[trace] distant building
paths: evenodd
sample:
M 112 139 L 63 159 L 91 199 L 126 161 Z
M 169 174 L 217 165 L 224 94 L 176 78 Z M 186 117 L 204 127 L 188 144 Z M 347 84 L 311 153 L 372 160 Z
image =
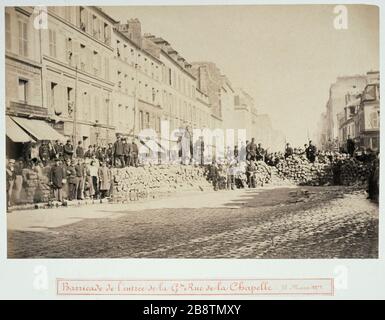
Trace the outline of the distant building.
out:
M 117 31 L 120 30 L 125 30 L 124 25 L 118 25 L 113 33 L 115 72 L 115 81 L 113 105 L 114 113 L 113 123 L 116 129 L 116 133 L 122 136 L 136 136 L 141 130 L 151 128 L 160 134 L 162 116 L 164 111 L 162 108 L 163 102 L 162 90 L 163 86 L 162 70 L 164 65 L 161 61 L 140 47 L 139 35 L 134 32 L 140 32 L 140 24 L 139 28 L 135 20 L 128 20 L 135 22 L 136 28 L 131 33 Z M 131 26 L 126 28 L 131 31 Z M 129 22 L 127 25 L 132 26 Z
M 338 141 L 341 149 L 346 150 L 346 142 L 349 137 L 355 141 L 357 146 L 365 149 L 369 148 L 373 150 L 379 150 L 379 122 L 380 117 L 379 94 L 379 72 L 372 71 L 367 73 L 367 80 L 368 84 L 364 87 L 362 91 L 358 93 L 346 93 L 345 98 L 345 105 L 344 110 L 340 112 L 337 116 L 339 123 Z
M 208 96 L 211 107 L 211 113 L 213 117 L 213 127 L 219 128 L 222 127 L 222 114 L 221 97 L 222 87 L 224 80 L 221 72 L 219 68 L 212 62 L 192 62 L 192 71 L 197 80 L 197 84 L 199 89 L 203 92 L 205 92 Z
M 257 115 L 257 111 L 254 104 L 254 99 L 244 90 L 240 88 L 236 88 L 234 98 L 234 113 L 233 122 L 237 130 L 238 129 L 246 129 L 246 140 L 251 140 L 252 137 L 255 137 L 258 141 L 257 132 L 258 126 Z
M 360 105 L 358 112 L 358 123 L 359 145 L 365 148 L 369 148 L 375 151 L 379 151 L 380 146 L 379 142 L 380 132 L 380 99 L 379 82 L 375 83 L 371 83 L 366 86 L 363 92 Z
M 333 140 L 339 137 L 339 131 L 338 114 L 344 111 L 346 104 L 345 98 L 346 94 L 359 94 L 364 88 L 367 82 L 366 76 L 362 75 L 357 75 L 351 76 L 338 77 L 336 82 L 331 85 L 329 93 L 329 99 L 327 103 L 326 112 L 327 125 L 326 140 Z M 341 144 L 344 142 L 341 140 L 337 141 Z

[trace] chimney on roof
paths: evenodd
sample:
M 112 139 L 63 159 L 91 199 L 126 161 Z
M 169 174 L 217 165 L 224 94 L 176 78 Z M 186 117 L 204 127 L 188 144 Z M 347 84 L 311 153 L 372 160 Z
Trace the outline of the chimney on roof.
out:
M 126 24 L 120 24 L 117 29 L 121 32 L 139 46 L 141 47 L 142 43 L 141 23 L 140 23 L 139 19 L 135 18 L 133 19 L 129 19 Z

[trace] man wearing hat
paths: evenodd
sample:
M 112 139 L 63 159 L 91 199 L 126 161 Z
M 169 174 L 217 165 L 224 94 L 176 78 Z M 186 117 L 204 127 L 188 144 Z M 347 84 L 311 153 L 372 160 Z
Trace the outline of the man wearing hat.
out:
M 75 160 L 71 160 L 69 167 L 68 165 L 66 169 L 66 174 L 68 185 L 68 200 L 75 200 L 77 197 L 77 179 L 75 166 L 76 162 Z
M 73 144 L 72 146 L 71 140 L 67 140 L 67 142 L 65 146 L 64 147 L 64 158 L 65 160 L 70 159 L 72 159 L 74 151 Z
M 48 141 L 43 141 L 40 147 L 39 148 L 39 156 L 44 166 L 46 166 L 48 161 L 49 161 L 50 157 L 50 149 L 48 143 Z
M 313 145 L 311 139 L 309 142 L 309 146 L 307 148 L 305 152 L 306 152 L 306 156 L 308 160 L 312 163 L 314 163 L 315 162 L 317 149 L 315 145 Z
M 131 166 L 138 167 L 138 157 L 139 151 L 138 146 L 135 142 L 135 140 L 133 140 L 130 147 L 130 154 Z
M 82 142 L 80 141 L 78 141 L 78 145 L 76 149 L 76 157 L 79 158 L 84 158 L 84 153 L 85 153 L 83 148 L 82 146 Z
M 65 176 L 65 172 L 64 169 L 61 164 L 61 160 L 57 157 L 55 160 L 55 165 L 51 168 L 50 175 L 50 179 L 51 185 L 53 189 L 54 195 L 57 201 L 62 202 L 63 200 L 63 196 L 62 192 L 63 184 Z
M 84 160 L 82 158 L 78 158 L 77 162 L 75 166 L 76 174 L 76 188 L 77 192 L 76 193 L 76 198 L 82 200 L 84 199 L 84 187 L 85 183 L 86 169 L 84 164 Z
M 127 140 L 125 137 L 123 140 L 123 151 L 125 166 L 129 166 L 131 161 L 130 158 L 130 150 L 131 144 L 127 142 Z
M 117 167 L 117 161 L 119 158 L 120 164 L 120 166 L 123 167 L 125 166 L 123 148 L 123 143 L 120 136 L 119 137 L 118 135 L 117 140 L 114 144 L 113 148 L 114 162 L 115 167 Z

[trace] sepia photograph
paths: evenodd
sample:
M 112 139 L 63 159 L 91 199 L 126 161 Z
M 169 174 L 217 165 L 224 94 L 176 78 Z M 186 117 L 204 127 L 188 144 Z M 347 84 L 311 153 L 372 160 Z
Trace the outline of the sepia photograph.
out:
M 140 258 L 179 259 L 379 259 L 380 75 L 379 6 L 357 4 L 275 5 L 185 5 L 110 6 L 4 6 L 4 88 L 6 205 L 7 259 L 136 259 Z

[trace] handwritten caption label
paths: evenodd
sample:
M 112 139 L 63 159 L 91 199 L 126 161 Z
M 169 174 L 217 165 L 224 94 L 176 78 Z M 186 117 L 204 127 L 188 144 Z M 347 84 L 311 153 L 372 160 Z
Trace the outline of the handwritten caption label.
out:
M 220 296 L 227 295 L 330 295 L 334 295 L 334 290 L 333 279 L 326 278 L 322 279 L 250 279 L 228 280 L 122 280 L 91 280 L 57 279 L 57 294 L 60 295 L 176 295 L 214 295 Z

